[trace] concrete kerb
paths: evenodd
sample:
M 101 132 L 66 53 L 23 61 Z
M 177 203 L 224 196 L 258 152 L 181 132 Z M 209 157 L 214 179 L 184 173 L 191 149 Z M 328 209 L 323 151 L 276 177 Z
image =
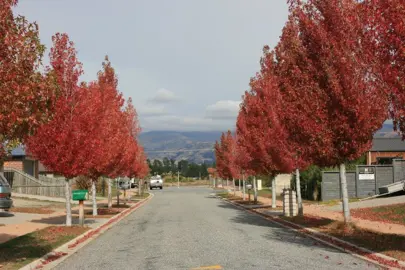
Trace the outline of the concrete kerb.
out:
M 242 209 L 251 213 L 259 216 L 271 222 L 278 224 L 278 225 L 309 237 L 317 241 L 334 248 L 366 261 L 376 265 L 382 267 L 390 269 L 398 269 L 405 270 L 405 261 L 400 261 L 394 258 L 357 246 L 353 244 L 329 235 L 320 232 L 309 228 L 304 227 L 298 224 L 294 223 L 261 213 L 255 211 L 244 207 L 238 204 L 232 202 L 226 199 L 222 199 L 232 205 L 238 208 Z M 383 261 L 384 261 L 384 264 L 374 259 L 367 257 L 356 252 L 356 250 L 369 255 L 377 257 Z M 332 242 L 340 243 L 345 246 L 351 247 L 354 251 L 348 249 L 337 245 Z M 397 267 L 393 267 L 392 264 L 397 264 Z
M 34 261 L 19 269 L 21 270 L 44 269 L 51 269 L 59 264 L 71 256 L 79 250 L 101 235 L 115 225 L 120 221 L 142 206 L 155 195 L 150 192 L 148 197 L 136 203 L 131 207 L 112 217 L 106 222 L 102 224 L 98 227 L 90 230 L 82 234 L 52 251 L 48 253 L 39 259 Z

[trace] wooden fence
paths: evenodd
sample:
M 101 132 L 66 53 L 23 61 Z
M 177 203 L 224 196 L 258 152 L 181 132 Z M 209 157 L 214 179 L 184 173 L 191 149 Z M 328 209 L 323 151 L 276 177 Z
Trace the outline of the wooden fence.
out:
M 52 197 L 65 197 L 65 178 L 49 178 L 41 175 L 39 180 L 34 177 L 18 170 L 10 168 L 5 168 L 4 174 L 9 183 L 12 188 L 12 192 L 24 194 L 36 195 Z

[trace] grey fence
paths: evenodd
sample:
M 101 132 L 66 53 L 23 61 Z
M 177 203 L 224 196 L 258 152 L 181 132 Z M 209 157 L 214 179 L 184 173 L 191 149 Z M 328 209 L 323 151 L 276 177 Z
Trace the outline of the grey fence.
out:
M 5 169 L 4 174 L 6 178 L 10 184 L 12 188 L 12 192 L 24 194 L 36 195 L 52 197 L 65 197 L 65 179 L 56 179 L 44 177 L 42 175 L 41 179 L 37 179 L 32 176 L 18 170 L 12 169 Z
M 327 171 L 329 172 L 322 172 L 322 200 L 325 201 L 330 200 L 337 199 L 341 198 L 340 177 L 339 172 Z M 356 197 L 356 172 L 347 172 L 346 177 L 348 185 L 348 189 L 349 197 Z
M 394 160 L 392 165 L 360 165 L 356 167 L 356 171 L 350 172 L 346 172 L 346 176 L 348 187 L 349 198 L 363 198 L 373 196 L 379 194 L 379 188 L 405 179 L 405 160 Z M 326 171 L 322 173 L 322 201 L 337 199 L 341 199 L 342 196 L 340 182 L 340 175 L 338 171 Z

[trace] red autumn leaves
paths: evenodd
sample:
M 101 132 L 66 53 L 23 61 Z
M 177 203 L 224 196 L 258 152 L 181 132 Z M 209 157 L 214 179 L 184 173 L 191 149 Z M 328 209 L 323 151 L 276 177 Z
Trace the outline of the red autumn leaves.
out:
M 4 157 L 6 144 L 11 144 L 29 134 L 49 116 L 49 108 L 54 102 L 54 94 L 48 74 L 41 74 L 37 70 L 41 62 L 42 56 L 45 49 L 43 45 L 39 42 L 38 26 L 34 23 L 30 23 L 23 16 L 15 16 L 12 11 L 13 7 L 17 4 L 17 0 L 0 0 L 0 79 L 1 77 L 0 90 L 1 103 L 0 108 L 0 159 Z

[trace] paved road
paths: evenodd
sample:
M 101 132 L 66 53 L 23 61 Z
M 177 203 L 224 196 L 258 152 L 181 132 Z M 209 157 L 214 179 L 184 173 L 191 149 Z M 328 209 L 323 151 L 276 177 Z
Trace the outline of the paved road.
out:
M 266 220 L 238 209 L 216 198 L 210 197 L 211 190 L 206 188 L 168 188 L 161 191 L 155 191 L 155 196 L 152 200 L 98 238 L 59 265 L 56 269 L 138 269 L 143 270 L 190 269 L 208 266 L 212 267 L 207 269 L 295 269 L 373 269 L 374 266 L 339 251 L 317 244 L 312 240 L 301 236 L 289 230 L 277 226 Z

